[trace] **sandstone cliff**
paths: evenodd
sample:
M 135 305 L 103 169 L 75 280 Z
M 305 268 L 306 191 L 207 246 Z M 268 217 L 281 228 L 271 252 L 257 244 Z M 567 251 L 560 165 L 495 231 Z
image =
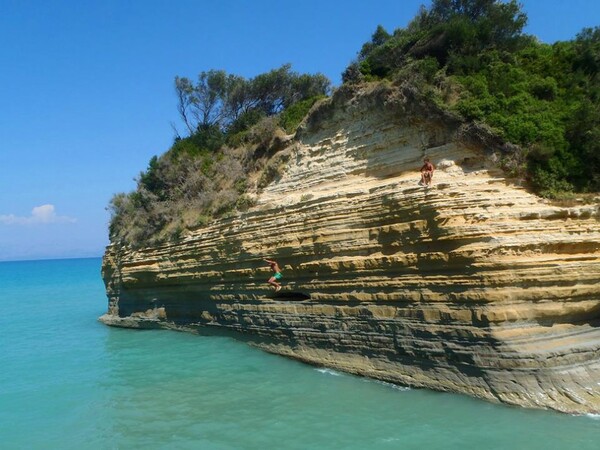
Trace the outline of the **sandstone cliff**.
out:
M 397 383 L 464 393 L 490 400 L 531 407 L 551 408 L 567 412 L 600 412 L 600 214 L 597 205 L 555 207 L 505 178 L 494 162 L 502 150 L 449 117 L 412 99 L 410 91 L 382 86 L 341 92 L 317 108 L 287 147 L 279 153 L 282 175 L 259 194 L 256 206 L 237 217 L 219 221 L 206 228 L 196 230 L 177 243 L 135 250 L 109 245 L 104 258 L 103 273 L 109 300 L 109 311 L 101 320 L 115 326 L 180 328 L 192 331 L 227 330 L 266 350 L 316 364 Z M 270 298 L 266 282 L 270 272 L 262 257 L 276 258 L 284 269 L 285 292 L 303 292 L 311 299 Z M 418 169 L 426 153 L 437 167 L 432 188 L 420 187 Z

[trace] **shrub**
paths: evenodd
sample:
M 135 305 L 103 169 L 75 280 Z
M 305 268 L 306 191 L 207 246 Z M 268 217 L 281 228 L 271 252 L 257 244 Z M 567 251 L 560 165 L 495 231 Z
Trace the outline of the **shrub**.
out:
M 248 130 L 266 116 L 264 112 L 255 109 L 246 112 L 240 115 L 237 120 L 234 121 L 228 129 L 226 142 L 230 145 L 235 146 L 241 143 L 240 137 L 246 135 Z
M 241 211 L 246 211 L 250 208 L 256 205 L 256 200 L 253 198 L 249 196 L 244 194 L 245 195 L 241 195 L 236 201 L 235 204 L 236 210 Z
M 573 186 L 565 180 L 561 178 L 559 174 L 548 171 L 539 166 L 533 170 L 532 183 L 542 196 L 554 199 L 558 199 L 562 197 L 567 193 L 571 193 L 573 190 Z
M 275 117 L 265 117 L 258 122 L 255 126 L 248 131 L 248 141 L 260 147 L 267 148 L 275 136 L 279 127 L 279 120 Z
M 301 122 L 306 116 L 314 104 L 319 100 L 325 98 L 325 96 L 320 95 L 295 103 L 281 113 L 279 122 L 283 129 L 289 134 L 294 133 Z
M 282 176 L 285 170 L 286 164 L 286 158 L 279 155 L 275 157 L 270 159 L 267 163 L 263 170 L 258 183 L 258 188 L 262 189 L 274 181 Z

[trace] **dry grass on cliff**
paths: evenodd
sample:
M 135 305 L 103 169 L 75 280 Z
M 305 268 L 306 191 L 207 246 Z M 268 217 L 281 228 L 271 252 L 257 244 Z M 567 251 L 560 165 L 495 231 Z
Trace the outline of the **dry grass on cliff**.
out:
M 231 217 L 253 206 L 258 191 L 279 177 L 285 169 L 286 157 L 279 152 L 288 144 L 290 138 L 278 125 L 277 121 L 270 117 L 262 120 L 243 135 L 237 147 L 224 146 L 213 152 L 191 150 L 183 145 L 184 151 L 172 149 L 151 163 L 147 171 L 139 176 L 136 190 L 128 194 L 118 194 L 114 196 L 109 207 L 111 214 L 111 221 L 109 229 L 111 242 L 137 247 L 159 244 L 181 238 L 187 231 L 204 227 L 214 219 Z

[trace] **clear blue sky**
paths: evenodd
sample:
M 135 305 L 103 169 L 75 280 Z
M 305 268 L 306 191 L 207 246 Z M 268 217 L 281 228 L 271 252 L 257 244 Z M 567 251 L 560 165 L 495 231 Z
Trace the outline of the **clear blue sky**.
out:
M 176 75 L 194 78 L 201 70 L 220 69 L 249 78 L 289 62 L 297 72 L 324 73 L 337 85 L 342 71 L 380 23 L 389 31 L 406 26 L 421 4 L 430 5 L 429 0 L 310 0 L 290 2 L 279 0 L 227 0 L 215 1 L 181 0 L 0 0 L 0 239 L 0 260 L 100 256 L 107 242 L 108 202 L 114 193 L 133 190 L 135 178 L 147 165 L 150 158 L 167 150 L 173 140 L 172 122 L 184 133 L 177 116 L 173 80 Z M 526 31 L 549 43 L 573 38 L 583 27 L 600 26 L 600 3 L 596 0 L 523 0 L 530 21 Z

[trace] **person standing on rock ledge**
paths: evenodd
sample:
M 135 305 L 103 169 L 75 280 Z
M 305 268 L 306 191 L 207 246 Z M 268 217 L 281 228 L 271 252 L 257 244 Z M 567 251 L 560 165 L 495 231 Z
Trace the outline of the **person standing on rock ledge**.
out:
M 433 174 L 435 168 L 428 157 L 424 157 L 424 163 L 420 170 L 421 172 L 421 179 L 420 184 L 426 186 L 431 185 Z
M 277 262 L 273 260 L 264 259 L 270 266 L 271 270 L 275 273 L 271 276 L 267 282 L 275 287 L 275 292 L 281 291 L 281 285 L 278 281 L 282 280 L 282 275 L 281 270 Z

